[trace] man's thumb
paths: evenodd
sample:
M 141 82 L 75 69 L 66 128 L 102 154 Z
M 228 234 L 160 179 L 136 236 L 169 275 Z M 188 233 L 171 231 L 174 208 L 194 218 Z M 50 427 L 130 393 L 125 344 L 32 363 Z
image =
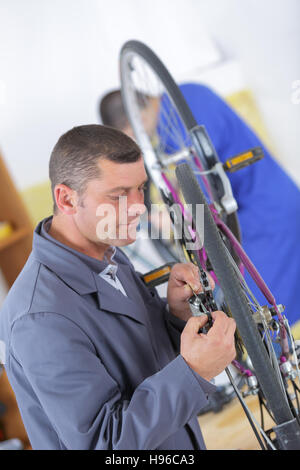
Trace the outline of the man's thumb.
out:
M 203 328 L 206 324 L 208 320 L 208 319 L 207 315 L 203 314 L 203 315 L 191 317 L 187 322 L 184 329 L 185 334 L 191 335 L 198 334 L 200 328 Z

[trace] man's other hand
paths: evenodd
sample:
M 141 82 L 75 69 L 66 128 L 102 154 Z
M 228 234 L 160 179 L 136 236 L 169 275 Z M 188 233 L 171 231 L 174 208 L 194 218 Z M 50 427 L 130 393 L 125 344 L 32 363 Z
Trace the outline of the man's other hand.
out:
M 179 263 L 174 265 L 171 271 L 168 284 L 167 296 L 170 312 L 174 315 L 183 320 L 186 321 L 191 317 L 191 312 L 188 300 L 193 294 L 193 292 L 198 293 L 202 291 L 202 287 L 200 282 L 199 271 L 198 267 L 191 263 Z M 212 290 L 215 287 L 214 282 L 210 275 L 207 274 Z
M 203 378 L 209 381 L 223 371 L 232 361 L 236 355 L 234 335 L 236 327 L 234 319 L 228 317 L 224 312 L 217 311 L 212 313 L 213 323 L 207 334 L 199 333 L 199 329 L 206 325 L 207 319 L 206 315 L 199 317 L 193 317 L 189 319 L 181 335 L 181 340 L 180 353 L 190 367 Z

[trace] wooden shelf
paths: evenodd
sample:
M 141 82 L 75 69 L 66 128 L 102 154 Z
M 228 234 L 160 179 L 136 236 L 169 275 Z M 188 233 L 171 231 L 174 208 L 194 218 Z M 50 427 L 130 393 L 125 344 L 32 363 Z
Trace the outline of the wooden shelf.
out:
M 31 221 L 21 197 L 16 187 L 0 154 L 0 220 L 7 222 L 13 227 L 14 231 L 6 238 L 0 239 L 0 267 L 9 289 L 22 269 L 32 249 L 32 243 L 33 229 Z
M 7 237 L 0 240 L 0 251 L 10 247 L 11 246 L 31 234 L 32 230 L 31 228 L 21 228 L 17 230 L 15 230 Z
M 8 222 L 14 230 L 7 237 L 0 240 L 0 269 L 6 282 L 8 289 L 12 286 L 27 260 L 32 248 L 32 243 L 33 229 L 31 221 L 19 192 L 16 188 L 12 179 L 0 154 L 0 221 Z M 1 419 L 5 428 L 5 433 L 7 439 L 12 437 L 21 439 L 27 449 L 29 442 L 17 405 L 14 393 L 8 381 L 5 373 L 3 373 L 0 379 L 0 400 L 4 402 L 8 410 Z

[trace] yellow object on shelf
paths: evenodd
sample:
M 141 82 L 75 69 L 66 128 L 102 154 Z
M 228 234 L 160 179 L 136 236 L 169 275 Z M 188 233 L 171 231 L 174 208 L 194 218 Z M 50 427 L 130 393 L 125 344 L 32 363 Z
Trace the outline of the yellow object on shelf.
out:
M 11 224 L 7 222 L 0 222 L 0 240 L 3 240 L 7 238 L 12 234 L 13 230 Z

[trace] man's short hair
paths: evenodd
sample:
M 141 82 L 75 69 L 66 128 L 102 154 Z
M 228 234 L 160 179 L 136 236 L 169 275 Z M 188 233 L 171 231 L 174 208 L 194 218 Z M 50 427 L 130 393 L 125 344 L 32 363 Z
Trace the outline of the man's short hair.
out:
M 75 127 L 61 136 L 55 146 L 51 154 L 49 165 L 49 175 L 51 183 L 53 202 L 54 200 L 54 213 L 57 209 L 54 193 L 54 189 L 57 184 L 64 184 L 77 192 L 81 196 L 84 192 L 89 181 L 101 177 L 98 165 L 99 159 L 106 159 L 121 164 L 137 162 L 141 157 L 141 151 L 138 145 L 129 137 L 120 131 L 111 127 L 94 124 Z
M 129 124 L 123 104 L 121 93 L 120 89 L 117 89 L 110 92 L 105 95 L 100 99 L 99 110 L 101 120 L 103 124 L 114 127 L 121 130 L 125 129 Z

